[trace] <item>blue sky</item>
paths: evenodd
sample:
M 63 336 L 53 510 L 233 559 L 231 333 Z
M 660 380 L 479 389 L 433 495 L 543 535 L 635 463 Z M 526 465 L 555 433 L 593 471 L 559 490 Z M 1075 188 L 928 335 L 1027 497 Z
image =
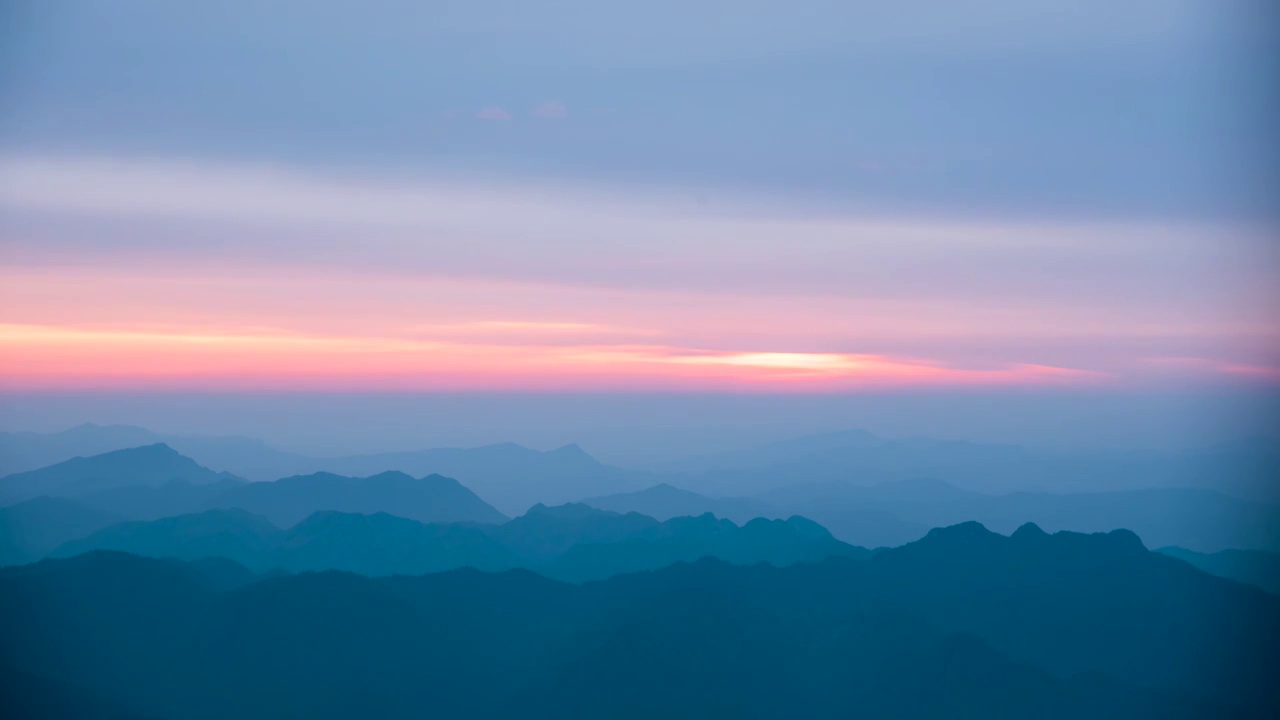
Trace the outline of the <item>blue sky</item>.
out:
M 431 169 L 700 188 L 748 188 L 851 207 L 951 214 L 1266 217 L 1274 211 L 1266 191 L 1277 188 L 1269 124 L 1277 118 L 1277 70 L 1268 51 L 1275 39 L 1262 2 L 1252 0 L 1002 1 L 873 3 L 824 1 L 599 3 L 586 0 L 344 3 L 330 2 L 19 2 L 9 3 L 0 137 L 9 151 L 235 159 L 327 167 Z

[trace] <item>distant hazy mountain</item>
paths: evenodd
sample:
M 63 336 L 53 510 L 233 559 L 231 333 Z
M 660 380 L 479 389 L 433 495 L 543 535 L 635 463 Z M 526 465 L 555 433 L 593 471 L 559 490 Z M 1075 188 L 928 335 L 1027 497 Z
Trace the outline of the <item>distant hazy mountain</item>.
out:
M 85 496 L 128 486 L 161 486 L 175 480 L 197 485 L 237 479 L 231 476 L 209 470 L 162 443 L 109 452 L 89 457 L 78 457 L 46 467 L 0 478 L 0 502 L 11 502 L 42 495 L 69 497 Z
M 401 472 L 385 472 L 371 477 L 347 477 L 326 473 L 292 477 L 270 482 L 247 483 L 219 495 L 206 504 L 212 508 L 238 508 L 264 516 L 278 526 L 291 526 L 317 511 L 333 511 L 353 513 L 393 512 L 397 515 L 422 522 L 457 522 L 500 523 L 507 519 L 456 480 L 438 475 L 416 478 Z
M 271 565 L 291 571 L 339 569 L 370 575 L 414 575 L 463 567 L 489 571 L 509 569 L 521 565 L 518 556 L 492 538 L 481 528 L 463 524 L 426 524 L 382 513 L 369 515 L 325 512 L 314 514 L 285 532 Z
M 317 463 L 327 471 L 352 475 L 365 475 L 391 470 L 401 471 L 416 475 L 436 473 L 454 477 L 507 514 L 520 514 L 536 503 L 557 504 L 588 496 L 641 488 L 653 482 L 647 473 L 625 470 L 601 464 L 574 444 L 547 452 L 532 450 L 513 443 L 505 443 L 481 447 L 433 449 L 416 452 L 379 454 L 322 460 Z
M 266 480 L 315 471 L 310 458 L 277 450 L 256 439 L 236 436 L 185 436 L 157 433 L 145 428 L 122 425 L 99 425 L 88 423 L 64 431 L 51 433 L 17 432 L 0 432 L 0 476 L 41 468 L 77 457 L 86 457 L 114 451 L 148 445 L 165 444 L 202 465 L 252 480 Z
M 0 565 L 13 565 L 27 563 L 41 558 L 65 542 L 82 537 L 120 521 L 121 517 L 63 498 L 39 497 L 0 509 Z
M 662 483 L 640 491 L 583 499 L 581 503 L 596 508 L 622 513 L 635 512 L 661 520 L 685 516 L 696 516 L 708 513 L 742 524 L 756 518 L 776 518 L 783 515 L 783 511 L 755 498 L 713 498 Z
M 1210 554 L 1200 553 L 1176 547 L 1159 548 L 1158 552 L 1183 560 L 1206 572 L 1222 577 L 1256 586 L 1275 594 L 1280 594 L 1280 553 L 1254 550 L 1225 550 Z
M 1231 548 L 1280 549 L 1280 508 L 1269 504 L 1248 502 L 1204 489 L 1166 488 L 1110 492 L 1058 494 L 1025 492 L 1000 495 L 974 494 L 935 480 L 910 480 L 865 487 L 846 483 L 827 483 L 778 489 L 762 496 L 764 500 L 781 510 L 813 518 L 842 540 L 869 547 L 898 545 L 920 536 L 929 528 L 976 520 L 999 532 L 1011 532 L 1025 522 L 1033 522 L 1051 531 L 1102 532 L 1117 528 L 1129 528 L 1153 546 L 1176 545 L 1204 552 Z
M 274 449 L 258 440 L 241 437 L 188 437 L 159 434 L 143 428 L 86 424 L 60 433 L 0 433 L 0 475 L 40 468 L 74 458 L 162 442 L 203 466 L 251 480 L 268 480 L 324 472 L 360 478 L 394 470 L 419 477 L 434 474 L 455 478 L 506 513 L 519 514 L 535 503 L 562 503 L 583 497 L 640 489 L 656 482 L 649 473 L 621 469 L 600 463 L 574 444 L 542 453 L 510 442 L 473 448 L 445 448 L 328 458 L 313 458 Z
M 0 616 L 5 618 L 0 664 L 35 688 L 46 682 L 82 690 L 85 698 L 107 693 L 135 714 L 164 718 L 384 717 L 493 717 L 564 718 L 730 717 L 1071 719 L 1275 717 L 1280 711 L 1280 597 L 1198 571 L 1183 561 L 1147 551 L 1131 533 L 1048 535 L 1029 525 L 1007 538 L 968 524 L 931 532 L 924 540 L 859 561 L 843 558 L 783 568 L 704 561 L 579 585 L 563 584 L 523 571 L 488 574 L 465 570 L 414 577 L 367 578 L 345 573 L 310 573 L 237 583 L 228 573 L 115 553 L 95 553 L 0 571 Z
M 281 531 L 264 518 L 238 509 L 229 509 L 169 517 L 151 521 L 132 521 L 109 526 L 85 537 L 65 543 L 51 554 L 55 557 L 68 557 L 96 550 L 121 551 L 143 556 L 189 560 L 208 558 L 225 558 L 259 571 L 271 569 L 258 561 L 277 546 Z
M 236 478 L 204 468 L 165 445 L 152 445 L 73 460 L 0 479 L 0 496 L 13 501 L 36 493 L 71 498 L 81 505 L 122 519 L 147 520 L 192 513 L 209 508 L 237 508 L 262 515 L 280 526 L 290 526 L 318 511 L 366 513 L 388 512 L 424 522 L 455 522 L 500 523 L 507 518 L 455 480 L 435 475 L 417 479 L 402 473 L 389 472 L 366 478 L 344 477 L 325 473 L 291 477 L 272 482 L 245 483 Z
M 697 517 L 678 517 L 640 530 L 614 542 L 580 542 L 552 561 L 542 571 L 551 577 L 573 581 L 610 577 L 617 574 L 657 569 L 679 562 L 691 562 L 707 556 L 736 564 L 749 565 L 763 562 L 782 567 L 802 562 L 815 562 L 834 557 L 867 557 L 870 551 L 835 540 L 821 525 L 799 517 L 782 520 L 755 519 L 740 527 L 728 519 L 718 519 L 708 513 Z
M 659 520 L 637 513 L 620 514 L 601 510 L 581 504 L 571 504 L 549 507 L 538 503 L 526 513 L 490 531 L 495 538 L 534 565 L 539 565 L 561 555 L 579 543 L 610 543 L 617 542 L 659 525 Z
M 78 501 L 104 511 L 132 520 L 148 520 L 195 512 L 210 506 L 215 499 L 245 483 L 231 479 L 205 484 L 194 484 L 180 479 L 171 481 L 159 486 L 129 485 L 77 496 Z
M 867 551 L 834 540 L 823 528 L 798 517 L 783 521 L 756 520 L 742 527 L 708 516 L 659 521 L 636 514 L 620 515 L 577 505 L 550 508 L 539 506 L 526 515 L 499 526 L 459 524 L 427 524 L 383 513 L 369 514 L 318 512 L 283 530 L 262 517 L 239 509 L 209 511 L 146 522 L 123 522 L 61 545 L 51 555 L 58 558 L 102 550 L 126 552 L 145 556 L 191 560 L 213 557 L 231 559 L 259 573 L 271 570 L 343 570 L 372 575 L 417 574 L 461 567 L 495 570 L 523 567 L 557 578 L 575 581 L 598 579 L 711 556 L 740 564 L 769 562 L 780 566 L 837 556 L 864 557 Z
M 1236 497 L 1280 503 L 1280 486 L 1273 481 L 1280 471 L 1280 445 L 1264 439 L 1235 442 L 1203 450 L 1176 452 L 1138 451 L 1095 451 L 1061 452 L 1006 445 L 936 440 L 925 438 L 883 439 L 861 430 L 813 436 L 668 464 L 665 469 L 689 476 L 681 482 L 690 489 L 716 495 L 751 495 L 791 485 L 837 482 L 867 485 L 926 477 L 937 478 L 965 489 L 993 493 L 1025 491 L 1074 492 L 1138 489 L 1153 487 L 1196 487 L 1216 490 Z
M 497 570 L 519 566 L 518 557 L 477 527 L 457 524 L 429 525 L 381 513 L 370 515 L 329 512 L 318 512 L 286 530 L 273 526 L 266 518 L 237 509 L 208 511 L 147 522 L 131 522 L 115 525 L 59 547 L 51 556 L 68 557 L 99 550 L 126 552 L 143 556 L 189 560 L 216 558 L 230 559 L 256 572 L 274 571 L 341 570 L 369 575 L 418 574 L 462 567 Z

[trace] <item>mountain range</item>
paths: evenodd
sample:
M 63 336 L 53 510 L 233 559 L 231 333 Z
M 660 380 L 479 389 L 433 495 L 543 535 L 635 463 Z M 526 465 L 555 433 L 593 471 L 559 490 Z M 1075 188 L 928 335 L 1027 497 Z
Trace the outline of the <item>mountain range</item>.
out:
M 1243 500 L 1201 488 L 1151 488 L 1127 491 L 1063 493 L 1022 492 L 993 495 L 965 490 L 939 480 L 913 479 L 870 485 L 833 482 L 788 485 L 754 497 L 711 497 L 664 482 L 639 491 L 589 497 L 583 504 L 622 513 L 634 512 L 661 520 L 709 513 L 742 525 L 755 518 L 784 519 L 797 514 L 814 520 L 845 542 L 866 547 L 895 546 L 917 539 L 932 528 L 975 519 L 1000 532 L 1010 532 L 1024 522 L 1035 522 L 1049 530 L 1095 532 L 1128 527 L 1154 547 L 1175 546 L 1198 552 L 1229 550 L 1280 550 L 1280 506 Z M 319 510 L 369 514 L 383 512 L 428 523 L 449 522 L 502 523 L 507 517 L 456 480 L 438 475 L 416 477 L 392 470 L 361 478 L 322 473 L 252 483 L 203 467 L 163 443 L 79 458 L 0 479 L 0 505 L 44 495 L 74 499 L 82 505 L 120 519 L 147 520 L 217 508 L 239 508 L 264 516 L 279 527 L 291 526 Z
M 1023 492 L 994 495 L 967 491 L 938 480 L 911 479 L 866 486 L 840 482 L 817 483 L 784 487 L 753 498 L 714 498 L 662 484 L 642 491 L 588 499 L 583 503 L 620 512 L 641 512 L 661 519 L 703 511 L 731 517 L 751 516 L 773 518 L 801 515 L 819 522 L 841 540 L 866 547 L 896 546 L 919 538 L 932 528 L 975 519 L 1000 532 L 1011 532 L 1025 522 L 1034 522 L 1050 531 L 1098 532 L 1128 527 L 1153 546 L 1175 545 L 1209 553 L 1227 549 L 1280 549 L 1280 506 L 1242 500 L 1210 490 L 1193 488 L 1150 488 L 1142 490 L 1059 494 Z
M 143 428 L 86 424 L 58 433 L 0 433 L 0 475 L 35 469 L 71 458 L 162 442 L 206 467 L 252 481 L 326 472 L 350 476 L 366 476 L 396 470 L 416 476 L 439 474 L 455 478 L 509 516 L 519 514 L 537 502 L 556 504 L 639 490 L 665 483 L 713 497 L 751 497 L 789 486 L 840 483 L 867 486 L 895 481 L 935 478 L 960 488 L 988 494 L 1020 492 L 1105 492 L 1154 488 L 1201 488 L 1252 501 L 1279 504 L 1280 445 L 1268 438 L 1245 439 L 1204 448 L 1169 451 L 1144 450 L 1063 452 L 1029 447 L 916 438 L 891 439 L 856 430 L 809 436 L 709 456 L 689 458 L 645 470 L 621 468 L 599 462 L 574 444 L 544 452 L 509 443 L 470 448 L 443 448 L 322 458 L 281 451 L 253 438 L 163 435 Z
M 438 448 L 416 451 L 317 458 L 276 450 L 256 439 L 233 436 L 213 437 L 162 435 L 143 428 L 86 424 L 58 433 L 0 433 L 0 475 L 22 473 L 76 458 L 159 443 L 187 456 L 204 467 L 256 482 L 319 473 L 364 477 L 394 471 L 416 476 L 441 475 L 455 478 L 506 513 L 519 514 L 535 503 L 562 503 L 588 496 L 644 487 L 649 474 L 601 464 L 574 444 L 542 453 L 510 442 L 472 448 Z
M 971 491 L 998 494 L 1026 491 L 1063 493 L 1102 492 L 1151 488 L 1205 488 L 1243 499 L 1272 503 L 1280 502 L 1280 487 L 1274 481 L 1280 471 L 1280 445 L 1272 438 L 1250 438 L 1203 448 L 1168 451 L 1144 450 L 1076 450 L 1069 452 L 1019 446 L 921 438 L 887 439 L 858 429 L 804 437 L 663 465 L 660 469 L 681 475 L 683 487 L 710 495 L 755 495 L 788 486 L 834 482 L 865 485 L 932 477 Z
M 361 513 L 389 512 L 424 522 L 460 522 L 499 523 L 507 518 L 453 479 L 437 475 L 415 478 L 401 472 L 386 472 L 361 479 L 324 473 L 286 478 L 270 482 L 249 482 L 207 469 L 163 444 L 109 452 L 88 458 L 75 458 L 49 467 L 0 478 L 0 497 L 10 502 L 44 496 L 74 500 L 79 505 L 124 519 L 148 520 L 213 508 L 239 508 L 266 516 L 271 522 L 289 526 L 320 510 Z
M 60 545 L 50 555 L 68 557 L 99 550 L 121 551 L 144 556 L 190 560 L 215 557 L 233 560 L 256 572 L 274 571 L 343 570 L 368 575 L 417 574 L 464 567 L 492 570 L 527 568 L 553 578 L 576 582 L 659 568 L 678 562 L 713 557 L 740 564 L 767 562 L 781 566 L 836 557 L 866 557 L 867 551 L 835 540 L 822 527 L 798 517 L 785 520 L 754 519 L 742 526 L 708 515 L 660 521 L 636 514 L 620 515 L 577 505 L 554 507 L 537 506 L 524 516 L 495 527 L 463 523 L 429 524 L 381 513 L 370 515 L 319 511 L 285 530 L 265 518 L 242 510 L 214 510 L 144 522 L 122 522 Z
M 1158 552 L 1183 560 L 1206 572 L 1240 582 L 1257 586 L 1272 593 L 1280 594 L 1280 553 L 1254 550 L 1225 550 L 1209 554 L 1196 552 L 1176 547 L 1159 548 Z
M 1132 533 L 1048 535 L 1030 524 L 1005 537 L 971 523 L 932 531 L 919 541 L 862 558 L 835 558 L 783 568 L 705 560 L 583 584 L 564 584 L 520 569 L 493 574 L 468 569 L 418 576 L 368 577 L 336 572 L 254 577 L 223 562 L 192 564 L 103 551 L 0 570 L 0 677 L 12 686 L 0 709 L 80 705 L 69 717 L 104 717 L 119 713 L 166 719 L 313 717 L 459 717 L 662 717 L 1127 718 L 1264 718 L 1280 713 L 1280 596 L 1203 573 L 1185 562 L 1146 550 Z

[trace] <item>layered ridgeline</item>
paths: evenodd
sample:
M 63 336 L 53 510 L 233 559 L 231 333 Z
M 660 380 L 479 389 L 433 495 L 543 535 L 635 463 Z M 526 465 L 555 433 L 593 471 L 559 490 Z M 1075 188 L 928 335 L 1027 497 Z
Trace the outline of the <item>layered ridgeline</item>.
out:
M 938 480 L 915 479 L 868 485 L 846 482 L 791 484 L 754 497 L 713 497 L 663 483 L 639 491 L 589 497 L 584 504 L 621 513 L 636 512 L 661 520 L 710 513 L 741 525 L 757 517 L 782 519 L 797 515 L 813 519 L 846 543 L 868 547 L 896 546 L 923 536 L 931 528 L 975 519 L 1000 532 L 1011 532 L 1023 522 L 1034 522 L 1048 530 L 1095 532 L 1121 527 L 1135 531 L 1152 547 L 1175 546 L 1206 554 L 1228 549 L 1280 551 L 1280 506 L 1237 499 L 1208 489 L 1173 488 L 1061 494 L 1024 492 L 993 495 L 965 490 Z M 68 499 L 113 519 L 153 519 L 217 508 L 239 508 L 263 515 L 278 526 L 290 526 L 318 511 L 393 514 L 425 522 L 501 523 L 506 517 L 460 482 L 441 475 L 413 476 L 393 470 L 359 478 L 320 472 L 253 484 L 207 469 L 164 445 L 152 445 L 67 461 L 50 467 L 0 478 L 0 506 L 45 495 Z M 0 557 L 33 558 L 85 533 L 58 530 L 62 527 L 84 529 L 79 520 L 60 521 L 60 514 L 84 514 L 66 507 L 11 508 L 18 516 L 47 516 L 45 540 L 21 549 L 3 535 L 5 513 L 0 513 Z M 536 478 L 512 469 L 511 482 L 524 483 L 523 497 L 536 497 L 541 486 Z M 590 464 L 577 449 L 559 455 L 578 465 Z
M 660 521 L 636 514 L 619 515 L 576 504 L 550 508 L 536 505 L 529 513 L 502 525 L 428 524 L 386 514 L 317 513 L 286 529 L 275 526 L 267 518 L 239 510 L 216 510 L 146 522 L 124 522 L 67 543 L 52 553 L 56 557 L 67 557 L 98 550 L 121 551 L 144 556 L 182 559 L 229 558 L 255 571 L 344 570 L 368 575 L 417 574 L 466 567 L 492 571 L 523 567 L 566 581 L 580 581 L 657 568 L 710 556 L 738 564 L 770 563 L 781 566 L 841 556 L 862 557 L 869 552 L 835 540 L 822 527 L 798 517 L 784 521 L 756 519 L 741 526 L 709 515 Z
M 1280 448 L 1273 438 L 1259 437 L 1199 448 L 1171 450 L 1085 450 L 1059 451 L 1023 446 L 944 440 L 922 437 L 890 439 L 858 429 L 803 437 L 720 454 L 669 463 L 663 469 L 683 475 L 681 484 L 693 490 L 715 495 L 755 495 L 789 485 L 847 482 L 869 485 L 920 478 L 937 478 L 966 489 L 993 494 L 1027 491 L 1058 492 L 1096 492 L 1164 487 L 1212 489 L 1239 498 L 1275 503 L 1280 501 L 1280 486 L 1274 481 L 1280 469 Z
M 94 456 L 108 451 L 160 444 L 171 447 L 206 467 L 215 468 L 252 481 L 269 481 L 277 478 L 325 473 L 362 478 L 394 470 L 417 476 L 437 474 L 455 478 L 506 513 L 519 514 L 537 502 L 562 503 L 593 495 L 636 489 L 652 484 L 652 475 L 602 464 L 574 444 L 548 451 L 538 451 L 509 442 L 470 448 L 432 448 L 408 452 L 364 454 L 330 458 L 314 458 L 273 449 L 257 439 L 241 437 L 188 437 L 160 434 L 143 428 L 87 424 L 58 433 L 0 433 L 0 475 L 29 471 L 80 456 Z
M 128 520 L 149 520 L 219 508 L 236 508 L 259 514 L 280 525 L 291 525 L 318 511 L 365 513 L 388 512 L 423 522 L 501 523 L 508 518 L 453 479 L 437 475 L 415 478 L 397 471 L 358 478 L 322 473 L 251 483 L 207 469 L 163 444 L 110 452 L 88 458 L 76 458 L 49 467 L 0 478 L 0 505 L 9 504 L 0 515 L 0 557 L 7 553 L 4 543 L 29 542 L 27 535 L 6 540 L 4 528 L 41 526 L 47 536 L 33 547 L 46 552 L 62 542 L 83 536 L 88 525 L 80 516 Z
M 675 461 L 649 472 L 603 464 L 573 444 L 545 452 L 507 443 L 470 448 L 432 448 L 415 451 L 317 458 L 281 451 L 253 438 L 167 435 L 136 427 L 85 425 L 57 433 L 0 433 L 0 475 L 39 468 L 74 457 L 163 442 L 206 467 L 255 481 L 325 472 L 349 476 L 367 476 L 394 469 L 416 476 L 436 473 L 455 478 L 507 514 L 517 515 L 538 501 L 551 504 L 638 490 L 665 482 L 710 496 L 755 496 L 785 487 L 831 483 L 852 483 L 863 486 L 933 477 L 961 488 L 994 495 L 1020 491 L 1096 493 L 1153 488 L 1201 488 L 1239 498 L 1272 503 L 1280 502 L 1280 487 L 1274 480 L 1280 470 L 1280 449 L 1273 440 L 1257 439 L 1177 451 L 1061 452 L 1018 446 L 949 441 L 924 438 L 891 439 L 856 430 L 805 437 L 717 455 Z
M 242 481 L 233 475 L 215 472 L 180 454 L 163 443 L 113 451 L 88 457 L 76 457 L 44 468 L 12 474 L 0 479 L 0 502 L 9 503 L 41 496 L 80 497 L 92 502 L 100 497 L 110 497 L 112 493 L 126 487 L 160 488 L 175 483 L 192 486 L 202 486 L 222 489 Z
M 922 540 L 863 559 L 838 558 L 783 568 L 706 560 L 592 583 L 567 585 L 521 570 L 492 574 L 463 570 L 412 577 L 370 578 L 341 572 L 254 577 L 226 562 L 187 563 L 102 552 L 0 570 L 0 673 L 5 686 L 0 713 L 36 707 L 44 717 L 136 716 L 169 719 L 311 717 L 602 717 L 1185 718 L 1274 717 L 1280 710 L 1280 597 L 1198 571 L 1185 562 L 1146 550 L 1132 533 L 1047 535 L 1031 525 L 1006 538 L 969 523 L 932 532 Z
M 1280 594 L 1280 553 L 1250 550 L 1226 550 L 1215 553 L 1199 553 L 1176 547 L 1164 547 L 1157 551 L 1185 561 L 1206 572 L 1256 586 L 1273 593 Z
M 96 531 L 121 521 L 122 517 L 63 498 L 40 497 L 7 507 L 0 507 L 0 566 L 24 564 L 42 558 L 68 540 L 84 537 Z
M 1000 532 L 1011 532 L 1024 523 L 1033 522 L 1051 531 L 1104 532 L 1118 527 L 1133 530 L 1153 547 L 1174 545 L 1205 553 L 1229 549 L 1280 550 L 1280 506 L 1243 500 L 1203 488 L 1157 488 L 1108 492 L 1053 493 L 1033 492 L 990 494 L 972 492 L 938 480 L 914 479 L 867 485 L 844 482 L 803 484 L 779 488 L 755 497 L 712 497 L 663 484 L 640 491 L 585 499 L 584 504 L 619 512 L 640 512 L 661 519 L 704 512 L 732 518 L 805 516 L 819 522 L 841 540 L 866 547 L 895 546 L 917 539 L 933 528 L 975 519 Z

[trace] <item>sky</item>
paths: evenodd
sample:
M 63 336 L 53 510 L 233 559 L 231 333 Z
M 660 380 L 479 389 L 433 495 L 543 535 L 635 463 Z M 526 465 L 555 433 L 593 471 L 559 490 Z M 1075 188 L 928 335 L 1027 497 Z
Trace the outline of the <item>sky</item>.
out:
M 11 397 L 111 393 L 603 393 L 840 395 L 848 393 L 1026 391 L 1064 394 L 1274 391 L 1280 384 L 1277 307 L 1280 87 L 1276 10 L 1260 0 L 976 0 L 970 3 L 707 0 L 601 3 L 587 0 L 345 3 L 330 0 L 202 3 L 13 0 L 4 4 L 0 28 L 0 391 Z

